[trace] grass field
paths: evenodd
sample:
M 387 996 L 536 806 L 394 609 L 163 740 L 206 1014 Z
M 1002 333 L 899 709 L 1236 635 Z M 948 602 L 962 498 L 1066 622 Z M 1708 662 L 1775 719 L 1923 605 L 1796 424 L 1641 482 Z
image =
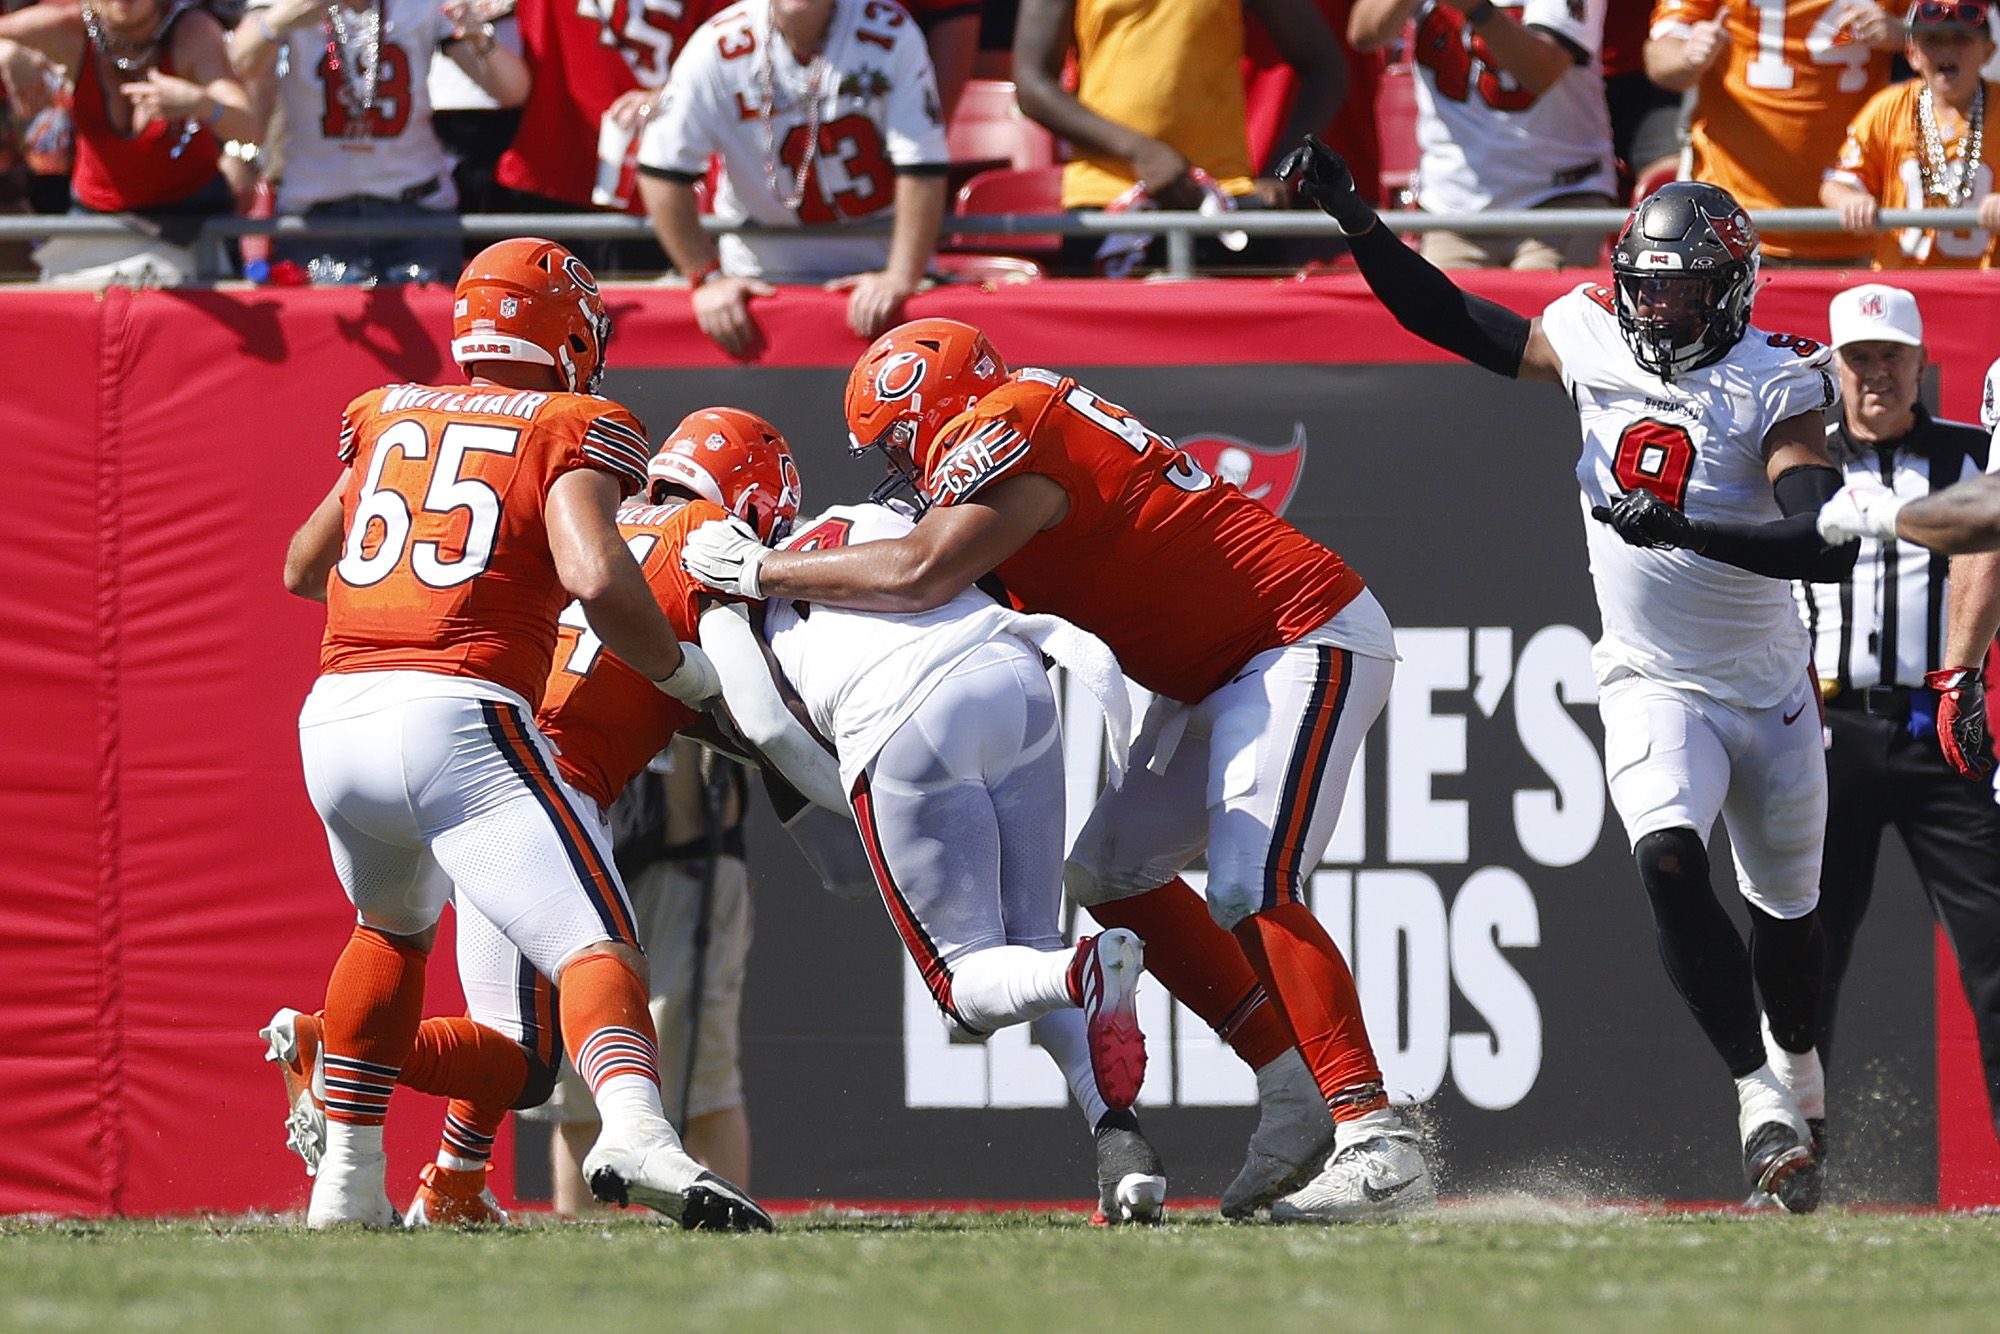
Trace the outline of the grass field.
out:
M 775 1238 L 678 1234 L 628 1216 L 582 1224 L 531 1223 L 503 1233 L 314 1236 L 283 1222 L 235 1219 L 86 1223 L 0 1222 L 0 1318 L 9 1328 L 56 1329 L 601 1329 L 1032 1329 L 1042 1334 L 1119 1329 L 1623 1328 L 1842 1329 L 1861 1327 L 1992 1329 L 2000 1319 L 2000 1218 L 1829 1212 L 1807 1220 L 1767 1215 L 1623 1213 L 1512 1199 L 1459 1205 L 1419 1223 L 1338 1229 L 1235 1226 L 1193 1217 L 1154 1230 L 1092 1230 L 1079 1217 L 1026 1214 L 787 1218 Z

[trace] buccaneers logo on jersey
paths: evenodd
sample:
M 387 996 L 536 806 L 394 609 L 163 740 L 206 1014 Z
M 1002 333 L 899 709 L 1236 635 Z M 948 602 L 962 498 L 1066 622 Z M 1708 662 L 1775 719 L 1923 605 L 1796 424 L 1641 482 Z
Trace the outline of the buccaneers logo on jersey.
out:
M 1295 493 L 1302 473 L 1307 437 L 1303 422 L 1295 422 L 1293 436 L 1287 444 L 1274 448 L 1220 433 L 1179 437 L 1175 446 L 1193 457 L 1208 473 L 1232 484 L 1275 514 L 1282 514 Z

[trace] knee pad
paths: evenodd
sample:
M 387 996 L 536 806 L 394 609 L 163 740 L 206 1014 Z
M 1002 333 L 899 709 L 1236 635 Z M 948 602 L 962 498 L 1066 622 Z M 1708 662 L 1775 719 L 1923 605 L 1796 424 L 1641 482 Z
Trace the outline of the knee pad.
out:
M 1096 869 L 1078 861 L 1072 860 L 1065 863 L 1063 874 L 1063 885 L 1066 896 L 1075 904 L 1086 909 L 1134 895 L 1154 886 L 1123 885 L 1101 876 Z
M 541 1106 L 552 1096 L 559 1074 L 559 1064 L 551 1065 L 524 1051 L 527 1062 L 527 1075 L 522 1090 L 510 1107 L 514 1110 L 527 1110 Z
M 1211 869 L 1210 878 L 1206 886 L 1206 899 L 1210 916 L 1224 931 L 1232 931 L 1240 922 L 1263 909 L 1261 884 L 1248 883 L 1232 878 L 1218 878 Z
M 1710 871 L 1706 849 L 1700 836 L 1690 827 L 1678 826 L 1645 834 L 1634 844 L 1633 854 L 1640 876 L 1648 894 L 1657 901 L 1662 894 L 1679 892 L 1691 882 L 1704 886 L 1708 885 Z

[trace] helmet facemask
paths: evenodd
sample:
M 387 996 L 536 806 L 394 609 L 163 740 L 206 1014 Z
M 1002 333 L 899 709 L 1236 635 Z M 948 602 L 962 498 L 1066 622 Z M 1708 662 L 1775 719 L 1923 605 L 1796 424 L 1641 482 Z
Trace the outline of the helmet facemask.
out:
M 1726 284 L 1721 275 L 1671 275 L 1620 273 L 1614 275 L 1618 319 L 1626 340 L 1641 367 L 1667 381 L 1702 364 L 1715 349 L 1720 322 L 1727 317 L 1723 307 Z M 1725 349 L 1736 340 L 1732 335 L 1720 345 Z
M 916 423 L 906 418 L 893 422 L 883 434 L 872 442 L 863 443 L 850 434 L 850 453 L 857 457 L 871 449 L 882 455 L 888 475 L 868 494 L 871 503 L 911 508 L 920 515 L 930 507 L 930 501 L 923 488 L 921 474 L 915 462 L 912 446 L 916 432 Z

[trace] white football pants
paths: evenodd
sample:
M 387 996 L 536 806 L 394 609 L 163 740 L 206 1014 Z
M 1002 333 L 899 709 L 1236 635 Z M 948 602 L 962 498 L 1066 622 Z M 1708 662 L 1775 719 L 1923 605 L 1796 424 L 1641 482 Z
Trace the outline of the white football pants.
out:
M 435 924 L 454 888 L 547 977 L 577 950 L 608 939 L 637 947 L 633 915 L 593 808 L 586 814 L 558 778 L 550 750 L 524 701 L 484 682 L 415 672 L 324 675 L 301 711 L 301 747 L 308 793 L 325 826 L 336 871 L 362 922 L 395 935 L 417 934 Z
M 1827 800 L 1826 764 L 1816 683 L 1802 670 L 1796 687 L 1782 703 L 1760 710 L 1724 703 L 1704 694 L 1630 675 L 1613 681 L 1599 691 L 1609 789 L 1632 846 L 1648 834 L 1676 827 L 1690 828 L 1706 842 L 1720 813 L 1726 822 L 1743 897 L 1774 917 L 1793 920 L 1812 910 L 1818 901 Z
M 1057 706 L 1038 654 L 1017 640 L 1003 639 L 980 646 L 954 665 L 857 778 L 852 796 L 855 817 L 886 908 L 934 999 L 953 1023 L 978 1036 L 1010 1024 L 1034 1021 L 1036 1040 L 1058 1061 L 1093 1126 L 1105 1109 L 1090 1072 L 1083 1022 L 1066 980 L 1075 951 L 1064 942 L 1060 926 L 1064 777 Z

